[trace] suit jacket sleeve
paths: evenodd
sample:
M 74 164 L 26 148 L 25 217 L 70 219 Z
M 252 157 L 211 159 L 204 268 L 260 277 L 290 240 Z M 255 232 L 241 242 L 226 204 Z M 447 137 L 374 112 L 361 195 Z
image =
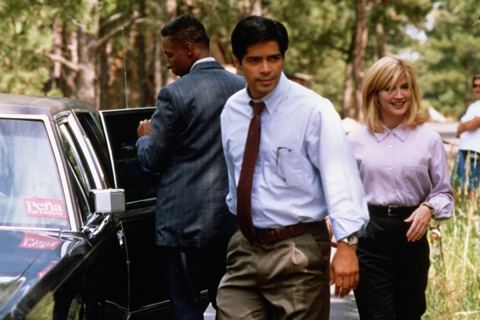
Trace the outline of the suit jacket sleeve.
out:
M 140 163 L 146 168 L 153 171 L 160 171 L 166 162 L 172 148 L 173 148 L 175 139 L 178 133 L 179 118 L 180 118 L 174 97 L 168 89 L 164 88 L 158 93 L 157 104 L 157 108 L 151 119 L 151 130 L 150 134 L 142 137 L 137 141 L 137 153 Z

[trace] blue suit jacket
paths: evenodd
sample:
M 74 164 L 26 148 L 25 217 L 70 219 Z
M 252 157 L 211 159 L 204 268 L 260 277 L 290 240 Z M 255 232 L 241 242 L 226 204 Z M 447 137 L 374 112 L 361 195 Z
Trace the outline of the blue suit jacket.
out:
M 230 236 L 234 229 L 234 218 L 228 211 L 225 200 L 228 190 L 227 171 L 222 148 L 219 117 L 226 101 L 231 95 L 245 86 L 243 78 L 226 71 L 217 61 L 200 62 L 186 75 L 160 90 L 157 100 L 157 108 L 152 117 L 152 130 L 150 135 L 142 137 L 137 141 L 137 151 L 140 162 L 147 168 L 159 173 L 156 213 L 156 243 L 161 246 L 200 247 Z

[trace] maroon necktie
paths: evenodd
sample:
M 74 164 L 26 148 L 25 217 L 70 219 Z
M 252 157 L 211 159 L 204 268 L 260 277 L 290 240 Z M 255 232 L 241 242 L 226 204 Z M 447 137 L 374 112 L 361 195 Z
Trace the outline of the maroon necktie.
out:
M 255 231 L 252 220 L 251 200 L 252 186 L 254 171 L 260 144 L 260 115 L 265 106 L 263 101 L 256 102 L 250 101 L 250 104 L 253 109 L 253 116 L 250 122 L 244 152 L 243 160 L 237 190 L 237 222 L 240 229 L 244 236 L 251 242 L 255 242 Z

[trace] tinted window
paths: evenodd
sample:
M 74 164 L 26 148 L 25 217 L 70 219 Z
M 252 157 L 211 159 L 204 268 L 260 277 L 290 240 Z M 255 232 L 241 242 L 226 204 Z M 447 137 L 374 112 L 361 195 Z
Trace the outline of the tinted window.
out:
M 109 182 L 109 183 L 113 183 L 113 175 L 109 159 L 106 141 L 100 129 L 100 125 L 91 113 L 84 112 L 80 112 L 76 114 L 79 121 L 83 129 L 87 135 L 90 140 L 95 151 L 98 156 L 105 173 Z
M 0 224 L 6 226 L 62 228 L 68 227 L 67 211 L 59 173 L 44 122 L 37 120 L 0 119 Z
M 91 211 L 88 205 L 88 195 L 94 184 L 89 170 L 85 160 L 79 151 L 80 149 L 67 125 L 63 123 L 60 127 L 61 138 L 63 146 L 68 163 L 70 173 L 73 180 L 74 187 L 76 188 L 76 194 L 79 195 L 78 199 L 82 208 L 82 214 L 85 219 L 87 213 Z
M 132 202 L 155 198 L 156 194 L 156 184 L 157 178 L 155 174 L 146 171 L 142 167 L 137 159 L 137 152 L 136 147 L 137 135 L 136 131 L 139 121 L 145 119 L 149 119 L 156 108 L 144 108 L 140 109 L 134 109 L 111 111 L 103 111 L 101 115 L 103 119 L 111 153 L 112 155 L 117 187 L 125 189 L 126 201 Z

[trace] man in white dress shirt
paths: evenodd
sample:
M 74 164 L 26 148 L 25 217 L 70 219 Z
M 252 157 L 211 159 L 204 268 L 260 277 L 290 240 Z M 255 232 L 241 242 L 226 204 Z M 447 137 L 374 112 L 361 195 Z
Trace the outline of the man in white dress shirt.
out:
M 232 45 L 235 65 L 245 76 L 247 87 L 233 95 L 227 102 L 221 117 L 222 140 L 229 176 L 229 191 L 227 202 L 230 211 L 237 216 L 239 229 L 230 240 L 227 261 L 227 272 L 220 283 L 217 299 L 219 319 L 329 319 L 329 282 L 335 284 L 335 293 L 342 297 L 358 284 L 358 261 L 356 255 L 356 234 L 364 228 L 369 217 L 356 164 L 342 128 L 340 119 L 331 102 L 312 91 L 287 79 L 282 70 L 288 43 L 288 32 L 280 22 L 262 17 L 252 16 L 240 21 L 232 33 Z M 333 234 L 338 241 L 337 251 L 330 265 L 330 237 L 324 220 L 328 215 L 331 221 Z M 250 147 L 250 137 L 259 134 L 259 146 Z M 254 124 L 256 116 L 260 118 L 259 124 Z M 258 132 L 250 134 L 256 125 Z M 250 170 L 248 163 L 254 155 Z

